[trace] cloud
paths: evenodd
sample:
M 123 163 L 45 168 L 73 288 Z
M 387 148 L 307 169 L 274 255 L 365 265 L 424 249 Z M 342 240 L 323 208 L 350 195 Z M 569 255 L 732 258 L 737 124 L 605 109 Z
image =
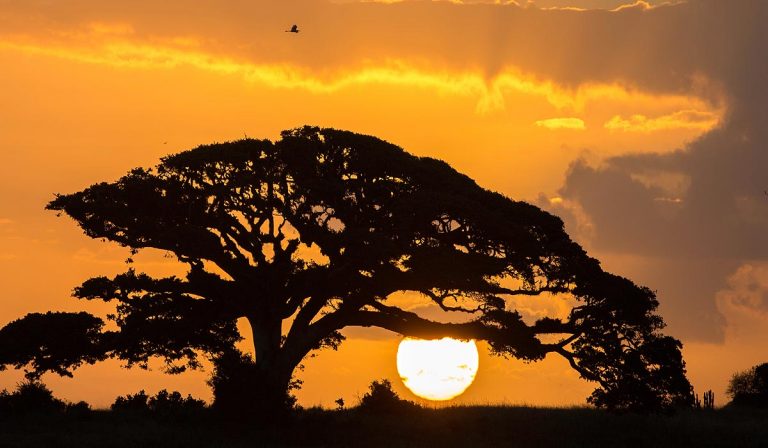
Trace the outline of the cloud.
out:
M 682 20 L 676 12 L 669 14 L 663 10 L 679 8 L 659 7 L 648 11 L 648 17 L 630 12 L 588 11 L 584 13 L 542 10 L 511 5 L 475 4 L 460 7 L 446 2 L 407 1 L 393 4 L 359 3 L 328 3 L 321 1 L 296 0 L 291 2 L 231 2 L 225 7 L 219 2 L 203 0 L 190 9 L 184 2 L 170 1 L 163 8 L 148 0 L 104 3 L 92 0 L 77 0 L 67 6 L 36 0 L 11 5 L 0 14 L 0 36 L 17 38 L 32 35 L 60 40 L 77 28 L 100 31 L 102 35 L 129 35 L 145 43 L 155 43 L 181 37 L 197 39 L 201 52 L 235 60 L 256 61 L 265 65 L 290 65 L 321 72 L 357 65 L 365 61 L 429 61 L 430 65 L 451 72 L 477 70 L 488 80 L 515 67 L 558 83 L 573 86 L 631 80 L 640 87 L 650 82 L 646 78 L 663 78 L 650 62 L 660 45 L 688 45 L 686 38 L 680 42 L 668 34 Z M 678 91 L 687 88 L 690 71 L 682 67 L 667 67 L 680 78 L 675 86 Z M 282 30 L 291 23 L 298 23 L 303 31 L 299 36 L 287 36 Z M 637 21 L 650 19 L 659 33 L 646 32 Z M 639 39 L 628 32 L 618 34 L 615 30 L 639 30 L 643 36 Z
M 645 75 L 650 84 L 673 86 L 681 68 L 690 74 L 704 73 L 727 98 L 727 112 L 715 128 L 676 151 L 664 154 L 623 155 L 592 164 L 582 161 L 574 161 L 559 196 L 578 205 L 594 227 L 590 246 L 599 252 L 639 256 L 651 260 L 664 260 L 680 278 L 670 278 L 660 271 L 648 281 L 651 287 L 669 289 L 670 293 L 660 297 L 676 310 L 668 315 L 683 336 L 706 340 L 721 340 L 727 317 L 716 305 L 716 297 L 735 267 L 749 260 L 768 260 L 768 201 L 763 192 L 767 188 L 765 170 L 768 163 L 766 117 L 768 61 L 759 56 L 768 51 L 768 33 L 761 23 L 768 17 L 768 4 L 760 2 L 738 2 L 730 3 L 692 2 L 672 8 L 657 8 L 643 16 L 648 24 L 660 27 L 657 32 L 668 36 L 673 30 L 681 37 L 664 48 L 648 50 L 654 56 L 647 61 L 649 69 L 666 76 Z M 646 132 L 684 127 L 711 126 L 716 119 L 707 113 L 683 111 L 653 118 L 637 116 L 626 119 L 616 116 L 607 123 L 607 128 Z M 721 321 L 720 327 L 702 325 L 684 314 L 686 309 L 708 312 L 710 323 Z M 681 180 L 675 188 L 664 184 L 664 178 Z M 686 275 L 687 268 L 695 260 L 696 276 Z M 559 207 L 567 217 L 568 211 Z
M 704 131 L 714 128 L 719 122 L 720 118 L 716 112 L 710 111 L 684 110 L 661 116 L 654 118 L 650 118 L 641 114 L 636 114 L 626 118 L 616 115 L 604 124 L 604 128 L 614 131 L 637 132 L 651 132 L 684 129 L 696 129 Z
M 718 305 L 724 314 L 732 315 L 736 314 L 749 316 L 753 318 L 758 317 L 762 320 L 768 322 L 768 263 L 746 263 L 738 268 L 728 279 L 726 288 L 720 291 L 717 297 Z M 734 320 L 731 325 L 738 325 L 738 321 Z
M 669 4 L 675 2 L 655 1 L 650 2 L 640 0 L 633 3 L 624 3 L 623 0 L 524 0 L 520 1 L 512 0 L 330 0 L 334 3 L 377 3 L 390 4 L 406 2 L 422 2 L 426 1 L 439 2 L 444 2 L 461 5 L 475 5 L 482 4 L 512 6 L 520 6 L 530 8 L 536 8 L 544 10 L 586 11 L 598 9 L 607 10 L 613 12 L 617 12 L 629 9 L 637 9 L 642 10 L 651 9 L 659 5 Z
M 547 129 L 556 130 L 560 129 L 577 130 L 584 130 L 586 129 L 584 121 L 578 118 L 567 117 L 565 118 L 554 118 L 535 121 L 535 126 L 542 127 Z
M 643 119 L 609 111 L 604 120 L 629 130 L 700 126 L 715 122 L 705 112 L 717 114 L 719 127 L 672 154 L 626 155 L 596 162 L 575 161 L 559 193 L 564 203 L 550 207 L 570 220 L 578 210 L 582 229 L 591 229 L 591 247 L 600 254 L 626 254 L 685 265 L 687 257 L 707 257 L 739 264 L 745 257 L 762 258 L 767 253 L 765 236 L 766 220 L 763 167 L 768 165 L 762 145 L 766 140 L 766 97 L 765 24 L 768 7 L 764 2 L 696 2 L 650 8 L 643 4 L 614 11 L 544 11 L 538 8 L 481 4 L 458 6 L 445 2 L 355 3 L 337 4 L 303 0 L 288 2 L 218 2 L 203 0 L 190 7 L 186 2 L 108 2 L 76 0 L 68 5 L 32 0 L 14 3 L 0 12 L 0 46 L 2 50 L 109 66 L 124 70 L 171 70 L 189 68 L 278 88 L 325 95 L 363 85 L 402 85 L 470 99 L 479 114 L 505 110 L 509 92 L 520 92 L 546 100 L 566 117 L 580 116 L 585 106 L 620 100 L 664 103 L 670 96 L 690 99 L 690 107 L 643 112 Z M 711 273 L 701 266 L 695 271 L 721 282 L 692 296 L 679 291 L 660 297 L 672 310 L 669 321 L 686 322 L 685 307 L 707 310 L 710 320 L 676 325 L 683 336 L 721 335 L 714 295 L 730 272 L 713 263 Z M 672 282 L 661 272 L 645 279 L 652 288 Z M 289 36 L 282 31 L 293 22 L 303 27 L 300 36 Z M 684 179 L 680 187 L 666 184 L 669 178 Z
M 163 37 L 138 35 L 132 25 L 124 23 L 90 22 L 81 27 L 58 32 L 53 36 L 0 36 L 0 50 L 133 70 L 170 70 L 187 67 L 224 76 L 238 76 L 248 82 L 280 89 L 299 89 L 315 94 L 325 95 L 364 85 L 406 86 L 435 91 L 444 94 L 476 98 L 476 112 L 481 114 L 505 110 L 507 96 L 520 93 L 541 98 L 559 110 L 583 111 L 589 105 L 606 101 L 681 104 L 706 107 L 698 97 L 677 94 L 648 93 L 615 83 L 593 83 L 572 87 L 564 86 L 509 66 L 490 78 L 477 68 L 441 68 L 425 62 L 389 57 L 384 60 L 369 60 L 318 70 L 299 61 L 281 62 L 265 62 L 246 55 L 234 56 L 219 53 L 203 44 L 204 39 L 180 35 L 168 35 Z M 585 129 L 583 120 L 576 118 L 554 118 L 536 122 L 537 126 L 553 129 Z M 717 120 L 718 110 L 695 112 Z
M 727 283 L 716 294 L 717 308 L 725 319 L 723 343 L 718 344 L 695 342 L 685 343 L 684 354 L 692 382 L 698 391 L 712 389 L 717 397 L 726 397 L 725 393 L 728 380 L 734 373 L 765 362 L 765 348 L 768 344 L 768 334 L 765 330 L 768 326 L 768 263 L 747 262 L 737 267 L 729 273 Z M 719 398 L 719 403 L 726 403 L 726 398 Z
M 91 32 L 98 35 L 109 35 L 124 36 L 134 34 L 135 31 L 132 25 L 124 23 L 112 23 L 94 22 L 87 25 Z
M 628 10 L 639 10 L 644 11 L 649 10 L 655 7 L 648 2 L 643 0 L 638 0 L 633 3 L 621 5 L 611 10 L 613 12 L 618 12 Z

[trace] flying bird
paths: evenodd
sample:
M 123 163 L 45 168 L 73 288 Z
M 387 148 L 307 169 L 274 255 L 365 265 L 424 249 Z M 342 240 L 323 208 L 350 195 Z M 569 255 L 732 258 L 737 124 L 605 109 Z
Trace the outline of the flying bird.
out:
M 295 24 L 293 24 L 290 30 L 285 30 L 285 32 L 298 33 L 299 33 L 300 30 L 299 30 L 297 25 Z

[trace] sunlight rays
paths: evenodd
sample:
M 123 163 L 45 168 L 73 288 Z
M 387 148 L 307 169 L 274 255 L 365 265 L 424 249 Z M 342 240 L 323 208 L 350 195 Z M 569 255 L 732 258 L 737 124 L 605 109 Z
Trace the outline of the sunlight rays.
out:
M 294 62 L 274 63 L 260 63 L 205 51 L 193 37 L 181 37 L 156 41 L 142 41 L 135 38 L 129 25 L 91 24 L 85 32 L 58 33 L 70 39 L 66 42 L 44 42 L 20 36 L 0 38 L 0 50 L 131 70 L 171 70 L 185 67 L 219 75 L 238 77 L 245 82 L 277 89 L 301 90 L 318 95 L 328 95 L 358 87 L 384 85 L 433 91 L 439 94 L 475 99 L 475 113 L 483 115 L 503 111 L 508 108 L 508 99 L 516 94 L 538 98 L 558 110 L 583 113 L 588 104 L 606 100 L 623 103 L 658 104 L 678 109 L 663 117 L 650 119 L 638 114 L 627 120 L 617 115 L 604 126 L 608 129 L 634 129 L 641 126 L 645 132 L 679 128 L 705 131 L 718 125 L 724 111 L 705 100 L 691 95 L 644 93 L 619 84 L 587 84 L 574 88 L 564 88 L 550 81 L 539 79 L 510 66 L 490 78 L 478 70 L 449 70 L 393 58 L 376 61 L 355 62 L 321 72 Z M 535 125 L 549 129 L 583 129 L 583 120 L 579 116 L 538 121 Z M 643 124 L 637 121 L 643 117 Z

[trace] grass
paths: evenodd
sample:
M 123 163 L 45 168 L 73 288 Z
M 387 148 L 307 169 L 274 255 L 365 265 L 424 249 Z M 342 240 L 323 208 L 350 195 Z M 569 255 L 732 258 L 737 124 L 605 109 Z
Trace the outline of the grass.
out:
M 219 419 L 208 409 L 182 415 L 117 413 L 109 411 L 96 411 L 79 415 L 7 416 L 0 418 L 0 447 L 238 447 L 527 447 L 755 447 L 768 445 L 768 411 L 729 409 L 702 411 L 685 410 L 672 415 L 616 415 L 585 408 L 559 409 L 546 408 L 473 406 L 438 409 L 412 409 L 403 413 L 377 414 L 354 409 L 335 411 L 316 409 L 303 410 L 290 420 L 277 425 L 242 424 Z

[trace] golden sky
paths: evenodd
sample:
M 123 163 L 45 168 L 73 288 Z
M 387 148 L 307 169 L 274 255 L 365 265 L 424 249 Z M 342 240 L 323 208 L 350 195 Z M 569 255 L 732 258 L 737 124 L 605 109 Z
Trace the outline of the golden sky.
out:
M 623 2 L 616 0 L 540 0 L 535 2 L 425 1 L 378 2 L 305 0 L 269 1 L 183 1 L 0 0 L 0 325 L 33 311 L 88 309 L 101 314 L 108 308 L 69 299 L 72 288 L 91 276 L 122 272 L 127 251 L 83 236 L 74 223 L 42 210 L 55 192 L 73 192 L 98 181 L 113 180 L 135 166 L 153 166 L 161 156 L 206 143 L 249 137 L 276 138 L 281 130 L 307 124 L 341 128 L 382 137 L 416 154 L 442 158 L 486 187 L 538 205 L 563 217 L 570 234 L 611 270 L 657 290 L 669 333 L 683 340 L 690 376 L 697 390 L 713 389 L 720 404 L 730 374 L 763 361 L 768 340 L 768 221 L 766 123 L 768 64 L 766 57 L 768 4 L 756 1 Z M 300 403 L 331 406 L 337 397 L 353 404 L 373 378 L 396 379 L 395 352 L 399 337 L 386 332 L 350 330 L 343 348 L 307 361 Z M 556 357 L 533 365 L 488 357 L 483 345 L 477 381 L 457 402 L 477 403 L 581 404 L 592 389 Z M 44 378 L 59 396 L 105 407 L 119 394 L 168 387 L 209 399 L 204 372 L 169 377 L 157 371 L 122 370 L 115 361 L 77 370 L 74 379 Z M 149 271 L 174 271 L 160 255 L 148 253 L 140 261 Z M 524 304 L 524 315 L 536 317 L 554 304 Z M 19 372 L 2 372 L 0 387 L 13 387 Z M 392 381 L 403 396 L 413 398 L 398 381 Z M 300 34 L 283 33 L 295 22 Z

